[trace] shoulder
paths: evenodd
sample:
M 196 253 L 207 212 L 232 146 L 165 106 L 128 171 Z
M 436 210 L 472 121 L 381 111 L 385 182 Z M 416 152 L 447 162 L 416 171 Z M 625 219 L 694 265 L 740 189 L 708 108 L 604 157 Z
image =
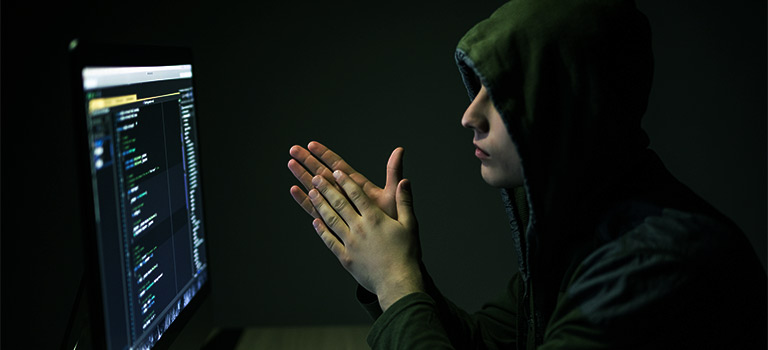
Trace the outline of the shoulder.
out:
M 676 344 L 683 346 L 698 338 L 704 346 L 707 341 L 698 337 L 702 334 L 719 334 L 710 341 L 719 345 L 735 339 L 754 340 L 765 334 L 766 315 L 765 310 L 766 275 L 751 246 L 737 227 L 717 217 L 694 212 L 649 206 L 639 211 L 637 207 L 607 219 L 596 235 L 597 247 L 581 260 L 564 289 L 552 321 L 553 331 L 565 331 L 577 325 L 587 325 L 612 343 L 642 344 L 650 339 L 664 340 L 667 345 Z M 735 319 L 729 316 L 734 314 L 743 316 Z M 731 319 L 727 325 L 721 322 L 725 319 Z
M 631 211 L 634 215 L 621 215 L 622 219 L 603 226 L 600 230 L 618 229 L 621 221 L 632 221 L 631 227 L 618 233 L 598 232 L 597 247 L 578 264 L 564 292 L 569 300 L 597 323 L 612 321 L 628 316 L 654 318 L 659 315 L 673 315 L 676 311 L 691 314 L 690 307 L 706 307 L 708 303 L 730 297 L 734 286 L 747 286 L 759 281 L 765 282 L 765 275 L 751 246 L 738 228 L 730 223 L 709 215 L 668 208 L 649 207 L 640 210 L 636 207 Z
M 650 263 L 656 260 L 675 261 L 680 263 L 704 266 L 716 263 L 715 258 L 725 258 L 735 251 L 751 249 L 742 232 L 732 223 L 719 216 L 670 208 L 665 208 L 642 202 L 630 202 L 607 214 L 596 227 L 594 250 L 581 262 L 582 267 L 635 259 L 645 258 L 643 262 Z

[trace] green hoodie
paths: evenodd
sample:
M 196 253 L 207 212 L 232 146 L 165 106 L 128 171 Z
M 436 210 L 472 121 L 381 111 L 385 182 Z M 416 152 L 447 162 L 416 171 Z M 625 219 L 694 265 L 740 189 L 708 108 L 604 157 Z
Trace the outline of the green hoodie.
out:
M 520 155 L 525 182 L 521 188 L 503 190 L 520 269 L 500 297 L 472 315 L 461 310 L 441 295 L 425 271 L 427 293 L 414 293 L 399 300 L 382 315 L 372 296 L 359 289 L 359 298 L 377 319 L 367 340 L 374 349 L 586 349 L 745 348 L 766 349 L 766 274 L 741 230 L 670 175 L 654 152 L 648 149 L 648 139 L 640 125 L 647 103 L 653 72 L 650 30 L 645 16 L 638 11 L 633 1 L 613 0 L 512 0 L 470 30 L 459 43 L 455 57 L 471 100 L 484 85 L 502 117 Z

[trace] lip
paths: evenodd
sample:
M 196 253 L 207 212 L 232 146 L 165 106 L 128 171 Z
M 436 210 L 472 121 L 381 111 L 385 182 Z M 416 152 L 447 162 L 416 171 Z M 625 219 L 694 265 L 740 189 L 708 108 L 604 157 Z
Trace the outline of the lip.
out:
M 473 145 L 476 147 L 475 152 L 475 156 L 478 158 L 483 159 L 487 159 L 491 156 L 490 155 L 476 144 Z

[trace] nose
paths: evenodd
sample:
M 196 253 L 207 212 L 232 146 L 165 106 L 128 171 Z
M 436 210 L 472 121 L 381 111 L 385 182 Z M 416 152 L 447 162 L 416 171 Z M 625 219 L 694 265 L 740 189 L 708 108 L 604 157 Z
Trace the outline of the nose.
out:
M 488 120 L 484 110 L 481 105 L 479 97 L 475 99 L 466 110 L 463 115 L 461 119 L 461 123 L 463 127 L 471 129 L 477 133 L 482 134 L 487 133 L 489 129 Z

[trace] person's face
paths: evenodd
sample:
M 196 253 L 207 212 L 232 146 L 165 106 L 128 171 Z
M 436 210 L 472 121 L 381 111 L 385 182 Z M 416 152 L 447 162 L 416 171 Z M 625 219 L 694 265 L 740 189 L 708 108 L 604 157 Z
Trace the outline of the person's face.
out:
M 499 113 L 494 106 L 486 89 L 483 85 L 481 90 L 465 112 L 461 120 L 462 126 L 473 130 L 474 134 L 475 155 L 481 160 L 481 174 L 483 178 L 489 185 L 500 188 L 512 188 L 522 186 L 523 179 L 519 156 L 515 146 Z

